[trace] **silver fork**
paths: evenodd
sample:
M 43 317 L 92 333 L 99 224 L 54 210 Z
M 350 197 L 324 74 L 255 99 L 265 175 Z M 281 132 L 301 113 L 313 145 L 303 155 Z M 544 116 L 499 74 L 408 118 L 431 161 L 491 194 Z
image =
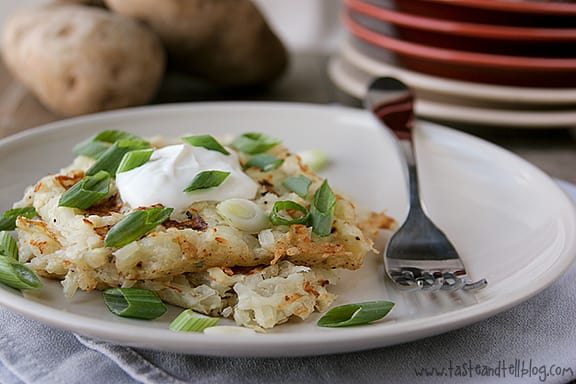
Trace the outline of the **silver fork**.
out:
M 451 291 L 459 289 L 466 290 L 480 289 L 487 285 L 486 279 L 470 282 L 464 265 L 456 250 L 444 233 L 432 222 L 422 209 L 419 193 L 417 169 L 412 134 L 414 94 L 406 85 L 397 79 L 389 77 L 381 77 L 374 80 L 369 86 L 365 102 L 367 108 L 395 134 L 400 141 L 405 154 L 408 171 L 410 208 L 406 220 L 389 240 L 384 253 L 386 272 L 399 288 L 406 290 L 420 290 L 427 291 L 446 290 Z

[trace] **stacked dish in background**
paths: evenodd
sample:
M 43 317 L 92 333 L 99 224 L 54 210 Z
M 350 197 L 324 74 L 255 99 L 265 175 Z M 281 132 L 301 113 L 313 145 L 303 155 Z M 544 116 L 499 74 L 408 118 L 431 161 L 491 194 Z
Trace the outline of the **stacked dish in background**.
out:
M 418 97 L 416 112 L 421 117 L 450 122 L 527 127 L 576 127 L 576 16 L 576 3 L 514 1 L 504 0 L 454 0 L 449 2 L 438 0 L 344 0 L 342 20 L 349 35 L 331 61 L 329 71 L 331 78 L 340 89 L 358 99 L 362 99 L 368 82 L 375 76 L 396 76 L 415 89 Z

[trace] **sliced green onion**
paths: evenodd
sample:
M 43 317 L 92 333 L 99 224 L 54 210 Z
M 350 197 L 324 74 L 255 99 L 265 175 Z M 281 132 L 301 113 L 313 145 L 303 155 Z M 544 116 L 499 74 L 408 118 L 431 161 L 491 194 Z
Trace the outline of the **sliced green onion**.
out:
M 209 150 L 213 150 L 229 156 L 229 153 L 215 138 L 210 135 L 199 135 L 195 136 L 192 136 L 181 138 L 193 146 L 197 146 L 205 148 Z
M 101 142 L 97 141 L 88 140 L 76 145 L 73 149 L 73 153 L 80 156 L 80 155 L 92 158 L 97 160 L 111 145 Z
M 280 143 L 281 143 L 281 140 L 272 137 L 261 133 L 246 133 L 237 137 L 230 145 L 242 152 L 249 154 L 256 154 L 260 153 L 265 152 Z
M 329 310 L 317 323 L 318 326 L 327 327 L 340 327 L 360 325 L 364 325 L 377 320 L 381 319 L 386 316 L 395 305 L 393 302 L 385 301 L 370 301 L 372 302 L 367 302 L 343 305 L 335 307 Z
M 126 153 L 123 157 L 120 163 L 116 172 L 117 174 L 119 173 L 126 172 L 135 168 L 139 167 L 149 161 L 153 153 L 153 149 L 143 149 L 139 150 L 134 150 Z
M 270 221 L 275 225 L 307 224 L 309 220 L 310 214 L 306 208 L 295 202 L 287 200 L 288 201 L 279 201 L 275 202 L 270 215 Z
M 104 290 L 102 294 L 106 305 L 111 312 L 119 316 L 124 317 L 143 319 L 149 320 L 157 318 L 164 314 L 167 310 L 166 306 L 161 300 L 155 292 L 146 289 L 132 288 L 113 288 Z
M 170 330 L 178 332 L 203 332 L 205 328 L 211 327 L 217 324 L 220 318 L 211 317 L 195 312 L 189 309 L 183 311 L 170 323 L 169 328 Z
M 15 208 L 5 211 L 0 219 L 0 230 L 4 231 L 5 230 L 15 230 L 15 224 L 17 217 L 22 216 L 28 218 L 32 218 L 37 216 L 37 213 L 34 207 L 25 207 L 23 208 Z
M 106 150 L 86 172 L 86 175 L 91 176 L 102 170 L 108 172 L 110 175 L 115 176 L 119 165 L 126 153 L 134 150 L 145 149 L 149 147 L 148 143 L 141 141 L 121 140 L 116 142 Z
M 147 142 L 139 136 L 119 130 L 105 130 L 92 137 L 78 144 L 73 148 L 73 152 L 77 155 L 82 155 L 97 159 L 108 149 L 110 145 L 120 140 L 129 140 L 135 142 L 141 142 L 143 145 L 148 146 L 148 142 Z
M 130 213 L 123 218 L 110 229 L 105 238 L 105 246 L 110 247 L 121 247 L 131 242 L 139 239 L 169 218 L 173 210 L 172 208 L 156 207 L 152 208 L 137 210 Z
M 245 169 L 253 167 L 259 168 L 263 172 L 271 171 L 278 168 L 282 164 L 284 160 L 274 156 L 267 154 L 258 154 L 253 156 L 249 159 L 245 165 Z
M 184 192 L 191 192 L 196 190 L 205 189 L 216 187 L 220 185 L 231 173 L 226 171 L 213 170 L 209 170 L 200 172 L 195 176 L 187 188 L 184 189 Z
M 221 201 L 216 207 L 218 213 L 228 222 L 234 227 L 243 231 L 251 233 L 256 233 L 269 226 L 269 219 L 261 207 L 254 202 L 249 200 L 237 198 Z
M 315 192 L 312 206 L 310 212 L 313 232 L 320 236 L 328 236 L 331 232 L 334 212 L 336 200 L 336 196 L 325 179 L 319 189 Z
M 106 171 L 100 171 L 91 176 L 86 176 L 62 194 L 59 201 L 59 206 L 75 208 L 84 210 L 87 209 L 102 199 L 109 193 L 111 176 Z
M 0 256 L 5 256 L 14 260 L 18 260 L 18 249 L 16 240 L 7 232 L 1 230 L 0 235 Z
M 123 131 L 117 130 L 104 130 L 95 135 L 92 140 L 95 141 L 106 142 L 111 144 L 117 141 L 123 140 L 138 141 L 147 143 L 143 138 L 137 135 Z
M 323 169 L 329 164 L 329 159 L 327 155 L 323 152 L 319 150 L 306 150 L 304 151 L 298 152 L 302 162 L 305 165 L 311 170 L 315 172 L 321 171 Z
M 26 266 L 7 256 L 0 256 L 0 282 L 12 288 L 30 290 L 42 288 L 42 283 L 33 271 Z
M 305 198 L 308 192 L 311 182 L 307 177 L 301 175 L 296 177 L 291 177 L 284 180 L 282 184 L 289 190 L 296 193 L 299 197 Z

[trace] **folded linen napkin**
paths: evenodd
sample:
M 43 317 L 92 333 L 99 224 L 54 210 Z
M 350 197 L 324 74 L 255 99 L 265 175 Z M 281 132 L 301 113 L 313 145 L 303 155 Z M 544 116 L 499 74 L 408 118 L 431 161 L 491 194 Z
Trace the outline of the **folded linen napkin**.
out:
M 79 383 L 83 384 L 120 383 L 172 384 L 181 383 L 353 383 L 544 383 L 566 383 L 576 379 L 576 333 L 573 328 L 576 315 L 576 263 L 558 281 L 538 295 L 505 312 L 462 329 L 410 343 L 367 351 L 322 356 L 287 358 L 237 358 L 201 356 L 162 352 L 125 347 L 90 339 L 45 325 L 0 308 L 0 384 L 39 383 Z M 560 181 L 561 185 L 576 202 L 576 185 Z

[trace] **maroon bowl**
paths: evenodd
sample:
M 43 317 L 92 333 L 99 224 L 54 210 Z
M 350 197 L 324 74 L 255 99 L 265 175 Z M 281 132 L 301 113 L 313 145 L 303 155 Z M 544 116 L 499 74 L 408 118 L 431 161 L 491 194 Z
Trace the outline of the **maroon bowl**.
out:
M 359 47 L 365 53 L 377 59 L 391 63 L 410 70 L 441 77 L 480 83 L 514 86 L 556 88 L 571 88 L 576 87 L 576 58 L 547 58 L 499 55 L 455 50 L 428 46 L 405 41 L 370 30 L 357 23 L 349 15 L 343 14 L 343 23 L 350 33 L 360 42 Z
M 576 24 L 576 3 L 550 2 L 496 0 L 368 0 L 374 5 L 388 9 L 394 9 L 406 13 L 447 20 L 456 20 L 463 22 L 498 25 L 557 28 L 574 28 Z
M 414 43 L 435 47 L 474 52 L 515 56 L 538 57 L 576 57 L 576 28 L 570 29 L 535 28 L 502 26 L 470 23 L 448 20 L 436 19 L 382 8 L 360 0 L 345 0 L 344 3 L 350 17 L 358 24 L 370 30 Z

